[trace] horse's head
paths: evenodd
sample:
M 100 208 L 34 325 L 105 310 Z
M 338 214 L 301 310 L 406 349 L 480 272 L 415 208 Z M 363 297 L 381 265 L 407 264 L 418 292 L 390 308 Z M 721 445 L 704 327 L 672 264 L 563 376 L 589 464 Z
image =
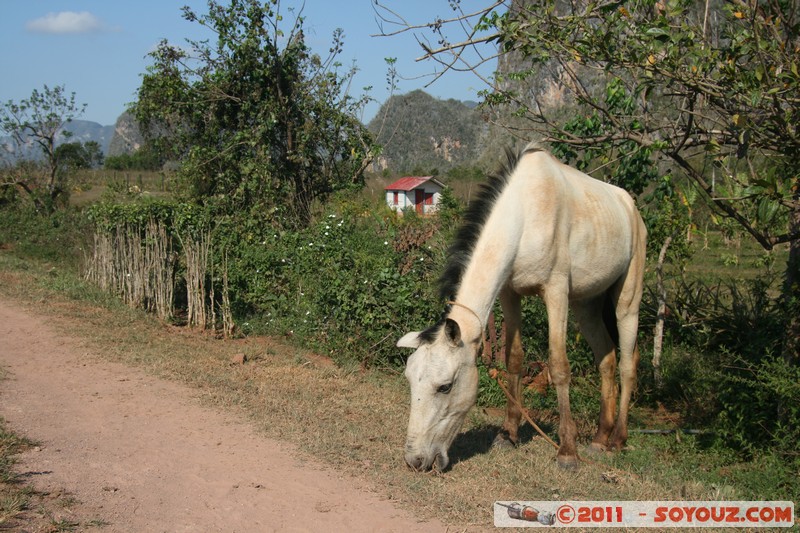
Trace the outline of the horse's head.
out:
M 476 357 L 479 344 L 479 337 L 473 340 L 465 339 L 457 321 L 447 318 L 442 327 L 423 333 L 416 332 L 408 333 L 398 341 L 397 346 L 417 349 L 407 360 L 405 375 L 409 382 L 411 391 L 411 409 L 405 451 L 405 460 L 410 467 L 418 471 L 430 470 L 435 465 L 440 472 L 449 464 L 448 451 L 470 408 L 475 404 L 478 386 L 478 372 L 476 364 Z

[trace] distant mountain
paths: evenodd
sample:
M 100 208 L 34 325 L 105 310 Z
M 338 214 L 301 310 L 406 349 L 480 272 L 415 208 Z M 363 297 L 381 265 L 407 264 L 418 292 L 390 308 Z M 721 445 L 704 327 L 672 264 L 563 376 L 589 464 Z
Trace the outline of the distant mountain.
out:
M 395 95 L 385 102 L 367 126 L 384 149 L 373 168 L 377 171 L 388 169 L 393 173 L 436 172 L 443 174 L 457 166 L 476 166 L 486 169 L 494 169 L 505 146 L 515 146 L 515 140 L 487 123 L 477 102 L 435 98 L 419 89 L 403 95 Z M 72 133 L 70 137 L 60 136 L 56 143 L 96 141 L 100 145 L 105 156 L 116 156 L 135 153 L 145 142 L 133 116 L 126 112 L 119 116 L 114 126 L 103 126 L 95 122 L 80 120 L 72 120 L 64 129 Z M 0 159 L 16 159 L 21 156 L 39 158 L 41 154 L 34 143 L 30 142 L 16 154 L 7 155 L 0 153 Z M 0 137 L 0 146 L 10 146 L 10 137 Z
M 108 150 L 114 130 L 114 126 L 104 126 L 98 123 L 89 121 L 75 119 L 66 125 L 63 129 L 72 133 L 71 137 L 61 137 L 59 144 L 66 142 L 78 142 L 85 143 L 91 141 L 97 142 L 102 148 L 104 155 Z
M 95 122 L 75 119 L 64 126 L 63 130 L 70 132 L 69 136 L 60 134 L 55 143 L 59 145 L 68 142 L 78 142 L 85 143 L 91 141 L 98 142 L 105 156 L 116 156 L 135 152 L 143 143 L 143 138 L 133 117 L 130 113 L 124 112 L 117 120 L 115 125 L 104 126 Z M 14 153 L 12 139 L 8 137 L 0 137 L 0 145 L 6 148 L 6 158 L 12 161 L 20 157 L 31 158 L 37 158 L 42 157 L 38 148 L 31 141 Z
M 118 156 L 124 154 L 131 154 L 140 148 L 144 141 L 139 128 L 135 121 L 134 116 L 125 111 L 117 120 L 113 130 L 113 135 L 107 151 L 105 152 L 107 156 Z
M 74 119 L 63 127 L 56 139 L 56 146 L 66 143 L 78 142 L 85 143 L 91 141 L 97 142 L 105 154 L 108 150 L 114 131 L 114 126 L 104 126 L 96 122 Z M 39 148 L 31 140 L 23 146 L 15 149 L 11 137 L 0 137 L 0 146 L 4 147 L 5 155 L 9 160 L 13 161 L 22 157 L 37 159 L 42 155 Z M 68 131 L 70 135 L 63 134 Z
M 368 126 L 384 149 L 376 165 L 378 171 L 387 168 L 396 173 L 429 172 L 433 170 L 444 172 L 456 166 L 475 164 L 481 155 L 487 129 L 474 102 L 465 103 L 453 99 L 443 100 L 435 98 L 421 90 L 416 90 L 404 95 L 395 95 L 385 102 Z

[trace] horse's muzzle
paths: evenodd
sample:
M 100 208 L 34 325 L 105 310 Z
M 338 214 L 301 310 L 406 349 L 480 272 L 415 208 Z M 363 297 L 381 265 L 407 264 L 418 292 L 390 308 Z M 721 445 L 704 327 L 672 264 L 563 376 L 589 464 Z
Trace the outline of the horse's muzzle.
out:
M 408 466 L 413 470 L 417 472 L 426 472 L 432 470 L 435 466 L 435 469 L 441 472 L 449 465 L 449 459 L 447 454 L 441 453 L 437 454 L 431 458 L 422 454 L 405 453 L 405 460 Z

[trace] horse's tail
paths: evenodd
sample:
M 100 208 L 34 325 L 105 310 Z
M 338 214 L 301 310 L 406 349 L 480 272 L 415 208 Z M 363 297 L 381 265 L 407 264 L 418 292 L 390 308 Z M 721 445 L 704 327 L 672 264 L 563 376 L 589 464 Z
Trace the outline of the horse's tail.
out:
M 612 295 L 612 288 L 605 293 L 602 314 L 603 322 L 613 342 L 615 347 L 619 348 L 619 333 L 616 316 L 616 302 Z

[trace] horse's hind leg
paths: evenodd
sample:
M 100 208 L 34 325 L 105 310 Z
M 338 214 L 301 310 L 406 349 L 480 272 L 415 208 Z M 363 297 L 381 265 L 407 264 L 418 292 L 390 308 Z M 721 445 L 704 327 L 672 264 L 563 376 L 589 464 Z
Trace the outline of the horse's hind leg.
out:
M 620 449 L 624 448 L 628 435 L 628 415 L 632 393 L 636 386 L 637 372 L 640 356 L 637 343 L 639 310 L 642 293 L 642 277 L 644 258 L 643 251 L 639 257 L 635 257 L 627 276 L 622 282 L 616 301 L 616 317 L 619 341 L 619 368 L 621 389 L 619 411 L 616 423 L 609 439 L 609 445 L 611 449 Z
M 628 435 L 628 431 L 627 427 L 629 410 L 632 393 L 636 386 L 636 380 L 637 368 L 640 357 L 638 346 L 634 343 L 632 350 L 630 350 L 630 356 L 623 356 L 621 349 L 620 366 L 620 377 L 621 385 L 619 414 L 612 433 L 609 439 L 609 449 L 619 450 L 623 449 L 626 443 Z
M 598 451 L 604 451 L 608 448 L 609 437 L 614 427 L 614 422 L 616 411 L 617 388 L 616 383 L 616 360 L 615 345 L 603 321 L 603 316 L 604 295 L 599 298 L 586 302 L 573 304 L 573 309 L 581 331 L 593 351 L 595 361 L 601 377 L 601 387 L 600 410 L 598 428 L 592 443 L 592 448 Z
M 503 310 L 504 322 L 506 330 L 505 361 L 508 377 L 507 381 L 509 394 L 521 404 L 521 378 L 524 355 L 521 339 L 521 297 L 506 287 L 501 291 L 500 299 Z M 497 446 L 504 446 L 518 443 L 518 430 L 521 418 L 521 412 L 515 403 L 510 400 L 507 402 L 506 417 L 501 431 L 497 436 L 493 444 Z

